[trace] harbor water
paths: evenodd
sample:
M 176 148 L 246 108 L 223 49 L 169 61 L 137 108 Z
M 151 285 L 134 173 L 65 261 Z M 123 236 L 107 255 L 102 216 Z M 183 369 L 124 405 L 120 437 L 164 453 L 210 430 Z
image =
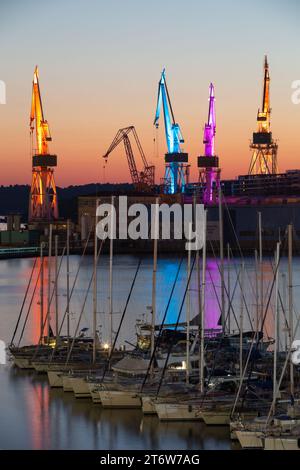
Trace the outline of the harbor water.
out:
M 61 390 L 50 389 L 46 376 L 15 369 L 8 360 L 6 364 L 0 366 L 0 449 L 9 449 L 228 449 L 233 448 L 227 427 L 208 427 L 200 422 L 160 422 L 156 416 L 146 417 L 138 410 L 105 410 L 88 399 L 76 400 L 72 394 L 66 394 Z M 0 260 L 0 339 L 8 345 L 11 340 L 32 268 L 35 259 Z M 136 341 L 136 322 L 150 320 L 152 269 L 152 258 L 143 259 L 136 279 L 120 334 L 118 344 L 130 349 Z M 139 261 L 137 257 L 125 255 L 114 257 L 113 290 L 113 331 L 117 329 Z M 70 317 L 71 333 L 75 331 L 80 312 L 82 316 L 80 328 L 92 328 L 92 289 L 83 305 L 93 268 L 92 257 L 86 257 L 81 267 L 71 300 Z M 206 280 L 206 329 L 219 329 L 220 305 L 220 279 L 219 266 L 215 260 L 208 258 Z M 101 256 L 98 269 L 98 301 L 97 324 L 100 340 L 109 341 L 109 261 L 107 256 Z M 169 300 L 169 296 L 180 262 L 179 258 L 163 256 L 159 259 L 157 277 L 157 324 L 163 316 Z M 255 293 L 256 268 L 251 258 L 245 260 L 245 285 L 244 293 L 246 304 L 244 326 L 248 329 L 260 313 Z M 232 298 L 232 308 L 228 310 L 231 331 L 236 331 L 242 296 L 239 287 L 234 288 L 241 262 L 238 258 L 225 267 L 226 288 L 230 290 Z M 39 339 L 40 323 L 40 285 L 33 297 L 31 312 L 20 344 L 36 343 Z M 167 323 L 176 323 L 186 286 L 186 260 L 184 258 L 167 315 Z M 264 278 L 265 304 L 268 305 L 264 332 L 269 336 L 273 336 L 273 299 L 267 302 L 272 284 L 272 258 L 264 260 Z M 58 282 L 59 286 L 58 301 L 60 319 L 64 313 L 66 304 L 66 267 L 63 261 Z M 198 309 L 197 270 L 195 266 L 190 285 L 191 307 L 191 317 L 197 316 Z M 300 279 L 300 263 L 296 258 L 293 263 L 294 285 L 294 301 L 296 313 Z M 281 263 L 280 281 L 282 306 L 285 302 L 286 260 Z M 80 262 L 80 256 L 71 256 L 70 282 L 71 288 Z M 281 318 L 281 349 L 285 348 L 284 322 Z M 45 269 L 45 302 L 47 298 L 47 263 Z M 185 321 L 185 305 L 179 320 Z M 54 302 L 50 309 L 53 325 Z M 24 308 L 24 319 L 29 303 L 28 299 Z M 20 341 L 17 333 L 15 343 Z M 54 281 L 52 273 L 51 290 Z

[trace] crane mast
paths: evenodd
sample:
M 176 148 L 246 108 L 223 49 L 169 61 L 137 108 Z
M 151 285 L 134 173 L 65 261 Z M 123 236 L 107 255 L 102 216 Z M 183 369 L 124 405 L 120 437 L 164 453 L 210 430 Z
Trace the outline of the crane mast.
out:
M 265 56 L 264 63 L 264 78 L 263 85 L 262 106 L 261 110 L 258 110 L 257 117 L 257 132 L 253 132 L 253 138 L 250 147 L 252 152 L 252 156 L 249 168 L 248 175 L 260 175 L 277 174 L 277 152 L 278 148 L 277 143 L 273 140 L 270 123 L 270 117 L 271 113 L 270 104 L 270 77 L 267 56 Z
M 264 70 L 264 82 L 263 89 L 262 106 L 261 111 L 258 110 L 257 120 L 258 124 L 258 132 L 265 133 L 270 132 L 270 101 L 269 103 L 270 97 L 270 81 L 269 68 L 267 58 L 265 55 Z
M 123 142 L 127 159 L 132 181 L 134 185 L 137 189 L 150 190 L 152 189 L 155 183 L 155 167 L 152 165 L 148 165 L 146 158 L 139 139 L 136 131 L 134 126 L 130 126 L 125 128 L 119 129 L 116 135 L 107 151 L 103 157 L 107 161 L 108 157 L 113 150 L 122 142 Z M 143 170 L 139 172 L 137 168 L 135 159 L 129 136 L 132 133 L 137 147 L 143 164 Z
M 202 200 L 206 205 L 216 203 L 218 195 L 218 191 L 220 184 L 220 177 L 219 160 L 215 153 L 216 118 L 215 105 L 215 94 L 212 82 L 209 87 L 209 103 L 207 124 L 205 122 L 203 139 L 204 149 L 204 156 L 198 157 L 199 180 L 202 190 Z
M 30 128 L 32 133 L 36 128 L 36 144 L 37 154 L 42 155 L 46 155 L 49 153 L 48 148 L 48 142 L 52 140 L 50 133 L 48 122 L 44 118 L 43 110 L 40 91 L 38 73 L 38 69 L 36 66 L 34 73 L 32 95 L 32 100 L 30 118 Z
M 30 127 L 31 139 L 33 143 L 33 135 L 35 132 L 35 142 L 36 146 L 32 152 L 32 181 L 30 193 L 29 210 L 29 222 L 49 222 L 58 218 L 58 212 L 57 193 L 54 178 L 54 172 L 53 167 L 57 166 L 57 156 L 49 154 L 49 141 L 52 141 L 48 123 L 44 118 L 40 89 L 38 67 L 36 67 L 34 71 L 32 91 L 31 109 L 30 116 Z
M 165 76 L 165 69 L 163 69 L 158 86 L 158 91 L 157 104 L 154 121 L 154 125 L 158 128 L 161 108 L 163 108 L 164 121 L 166 142 L 168 153 L 165 154 L 165 163 L 164 192 L 173 194 L 179 192 L 184 192 L 188 177 L 188 154 L 182 151 L 180 145 L 184 141 L 180 127 L 178 123 L 176 123 L 170 99 Z
M 214 88 L 211 82 L 209 89 L 209 102 L 208 119 L 206 125 L 205 123 L 204 132 L 203 142 L 205 145 L 205 156 L 214 156 L 214 147 L 216 131 L 216 122 L 215 107 L 215 103 Z

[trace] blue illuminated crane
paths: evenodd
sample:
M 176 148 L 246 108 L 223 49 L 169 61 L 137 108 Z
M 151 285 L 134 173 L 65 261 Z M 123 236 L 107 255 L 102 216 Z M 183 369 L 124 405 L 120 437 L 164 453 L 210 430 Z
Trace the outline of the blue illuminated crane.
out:
M 188 173 L 188 154 L 181 151 L 180 144 L 184 142 L 180 127 L 175 121 L 174 115 L 169 95 L 165 77 L 165 68 L 162 72 L 158 87 L 157 107 L 154 121 L 154 125 L 158 128 L 161 108 L 163 105 L 165 131 L 168 153 L 165 154 L 165 164 L 166 162 L 164 181 L 164 189 L 166 193 L 174 194 L 178 192 L 184 192 Z

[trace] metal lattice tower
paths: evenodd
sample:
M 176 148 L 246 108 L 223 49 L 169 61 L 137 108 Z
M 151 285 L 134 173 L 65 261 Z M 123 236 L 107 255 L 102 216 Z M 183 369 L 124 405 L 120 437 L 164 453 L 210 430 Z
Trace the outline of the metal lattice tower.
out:
M 264 68 L 264 81 L 263 92 L 262 109 L 258 111 L 257 118 L 257 132 L 253 133 L 253 139 L 250 145 L 250 148 L 252 152 L 252 156 L 248 173 L 250 175 L 258 175 L 277 174 L 278 170 L 277 165 L 277 155 L 278 147 L 277 143 L 273 140 L 270 128 L 270 116 L 271 112 L 270 105 L 270 82 L 269 67 L 267 59 L 265 55 Z

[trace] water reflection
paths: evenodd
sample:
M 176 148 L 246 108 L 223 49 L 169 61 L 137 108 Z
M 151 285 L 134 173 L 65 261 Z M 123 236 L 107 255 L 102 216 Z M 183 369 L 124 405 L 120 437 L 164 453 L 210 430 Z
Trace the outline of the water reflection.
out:
M 154 416 L 144 417 L 140 410 L 105 410 L 94 404 L 88 399 L 76 400 L 72 393 L 65 393 L 59 389 L 49 389 L 46 376 L 40 376 L 33 373 L 22 372 L 14 368 L 7 368 L 0 371 L 1 399 L 0 408 L 1 412 L 0 447 L 8 449 L 19 448 L 46 449 L 220 449 L 231 448 L 228 428 L 216 427 L 206 427 L 203 423 L 193 422 L 173 423 L 161 422 Z M 11 395 L 9 400 L 4 403 L 3 399 L 7 398 L 7 394 Z M 9 426 L 4 425 L 9 422 Z
M 33 259 L 0 261 L 0 303 L 1 307 L 0 326 L 1 338 L 8 342 L 11 338 L 33 264 Z M 135 320 L 149 317 L 151 311 L 146 307 L 151 305 L 152 257 L 144 257 L 128 306 L 126 318 L 121 330 L 119 342 L 124 345 L 126 341 L 135 343 Z M 135 256 L 121 255 L 114 257 L 113 293 L 114 329 L 116 329 L 128 295 L 139 259 Z M 216 259 L 208 258 L 206 277 L 206 299 L 205 328 L 219 328 L 220 308 L 220 269 Z M 256 325 L 257 319 L 262 317 L 259 298 L 257 297 L 256 284 L 260 282 L 253 258 L 245 258 L 244 294 L 246 302 L 244 306 L 244 328 L 247 329 Z M 163 318 L 180 260 L 174 256 L 160 256 L 158 261 L 157 280 L 157 321 Z M 109 324 L 109 256 L 103 255 L 100 259 L 98 271 L 98 309 L 97 324 L 102 340 L 106 341 L 110 339 Z M 87 256 L 83 262 L 70 304 L 70 332 L 75 331 L 79 314 L 82 308 L 86 290 L 92 274 L 92 258 Z M 274 291 L 269 301 L 270 291 L 273 281 L 272 259 L 265 259 L 263 264 L 264 306 L 268 305 L 264 331 L 269 336 L 274 336 Z M 230 262 L 230 295 L 234 294 L 231 300 L 230 320 L 231 330 L 237 332 L 241 306 L 241 297 L 240 287 L 236 282 L 242 261 L 237 258 Z M 186 286 L 187 278 L 187 260 L 184 259 L 167 314 L 167 323 L 176 323 Z M 40 281 L 33 297 L 31 311 L 22 344 L 36 341 L 40 333 Z M 286 302 L 283 274 L 287 272 L 286 258 L 282 258 L 280 268 L 280 334 L 282 346 L 284 342 L 284 322 L 282 308 Z M 61 319 L 66 307 L 66 263 L 63 261 L 59 281 L 59 315 Z M 197 271 L 195 266 L 190 286 L 191 302 L 191 318 L 199 313 Z M 92 327 L 92 292 L 89 293 L 83 313 L 81 327 Z M 293 264 L 295 312 L 296 311 L 300 281 L 300 263 L 296 257 Z M 48 278 L 47 258 L 45 258 L 44 278 L 45 282 L 44 295 L 44 312 L 47 311 Z M 71 287 L 75 277 L 80 259 L 78 256 L 71 256 Z M 27 312 L 39 268 L 39 261 L 36 267 L 30 292 L 23 311 Z M 225 276 L 226 290 L 228 287 L 228 265 L 225 261 Z M 54 299 L 50 309 L 51 318 L 55 318 Z M 186 313 L 185 304 L 179 321 L 184 321 Z M 225 291 L 225 311 L 228 312 L 228 299 Z M 64 327 L 62 333 L 67 333 Z
M 145 417 L 138 411 L 115 411 L 104 410 L 88 401 L 76 401 L 71 394 L 64 394 L 61 390 L 49 390 L 46 377 L 21 372 L 13 368 L 0 366 L 0 448 L 55 448 L 59 449 L 152 448 L 227 448 L 231 446 L 227 428 L 209 428 L 200 423 L 161 423 L 154 417 Z M 11 339 L 33 263 L 32 259 L 0 261 L 0 337 L 8 343 Z M 121 330 L 120 342 L 124 344 L 125 340 L 135 343 L 135 325 L 137 318 L 144 317 L 151 300 L 152 258 L 144 258 L 128 307 L 126 319 Z M 114 256 L 114 324 L 116 328 L 128 294 L 138 261 L 135 256 Z M 219 268 L 215 260 L 208 259 L 206 282 L 206 328 L 216 328 L 220 314 L 220 281 Z M 158 321 L 163 317 L 179 263 L 179 258 L 163 256 L 159 260 L 157 278 L 157 305 Z M 109 278 L 108 271 L 108 257 L 102 255 L 99 266 L 98 302 L 99 306 L 97 321 L 103 340 L 109 338 L 108 297 Z M 255 292 L 256 272 L 253 258 L 246 260 L 245 289 L 246 307 L 244 311 L 244 329 L 249 328 L 251 321 L 254 325 L 258 309 Z M 83 298 L 92 273 L 92 257 L 85 258 L 71 302 L 71 331 L 75 331 L 78 316 L 82 307 Z M 187 281 L 185 260 L 182 267 L 167 316 L 167 322 L 175 324 Z M 39 287 L 32 302 L 32 310 L 22 343 L 35 342 L 39 335 L 40 323 Z M 66 266 L 63 262 L 59 283 L 59 294 L 60 316 L 64 313 L 66 302 Z M 293 260 L 294 307 L 296 316 L 299 295 L 300 277 L 300 264 L 297 258 Z M 266 305 L 273 278 L 271 260 L 264 260 L 264 288 Z M 241 291 L 237 287 L 232 303 L 231 324 L 233 329 L 237 330 L 235 318 L 239 319 L 241 302 Z M 191 318 L 198 313 L 197 273 L 195 269 L 191 282 Z M 274 299 L 271 295 L 264 329 L 269 336 L 274 335 Z M 84 310 L 82 326 L 92 326 L 92 293 L 90 293 Z M 287 272 L 287 260 L 282 258 L 280 269 L 280 290 L 283 307 L 285 305 L 285 289 L 282 274 Z M 232 293 L 241 261 L 235 258 L 230 267 L 230 281 Z M 71 286 L 76 273 L 80 257 L 71 256 Z M 280 312 L 280 332 L 281 342 L 284 347 L 284 321 L 281 307 Z M 225 262 L 225 279 L 227 283 L 227 266 Z M 45 270 L 45 284 L 47 284 L 47 264 Z M 180 320 L 186 318 L 184 308 Z M 47 298 L 47 286 L 45 286 L 45 303 Z

